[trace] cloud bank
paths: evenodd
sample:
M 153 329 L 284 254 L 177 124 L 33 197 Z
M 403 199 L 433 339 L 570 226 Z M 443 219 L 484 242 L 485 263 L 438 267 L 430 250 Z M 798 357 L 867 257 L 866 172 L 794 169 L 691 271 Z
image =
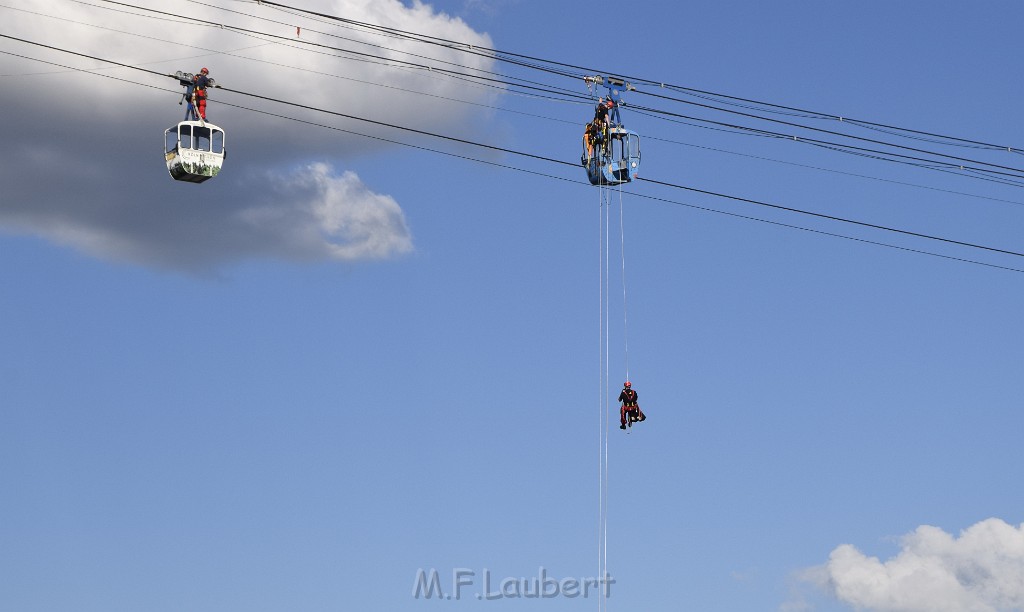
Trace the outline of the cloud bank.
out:
M 901 549 L 896 556 L 884 562 L 875 557 L 868 557 L 851 545 L 845 544 L 833 549 L 826 564 L 808 570 L 803 577 L 842 602 L 857 609 L 884 612 L 998 612 L 1024 609 L 1024 524 L 1015 527 L 999 519 L 990 518 L 963 530 L 958 538 L 933 526 L 921 526 L 900 539 Z
M 101 258 L 202 273 L 246 258 L 271 258 L 298 261 L 353 261 L 397 257 L 413 251 L 412 234 L 399 203 L 388 193 L 388 181 L 402 179 L 402 167 L 369 185 L 348 166 L 361 159 L 386 160 L 397 146 L 350 134 L 355 131 L 409 142 L 416 137 L 351 119 L 213 90 L 208 119 L 226 129 L 228 157 L 220 175 L 201 185 L 179 183 L 169 178 L 162 158 L 163 130 L 185 117 L 178 84 L 173 80 L 0 38 L 0 102 L 11 121 L 5 131 L 5 157 L 0 169 L 0 231 L 32 234 Z M 224 87 L 383 122 L 474 138 L 487 127 L 496 91 L 466 87 L 466 83 L 388 61 L 413 53 L 474 68 L 491 69 L 491 60 L 372 33 L 252 4 L 242 11 L 229 2 L 230 12 L 181 0 L 166 0 L 157 8 L 282 37 L 256 36 L 95 4 L 65 3 L 58 10 L 47 0 L 28 0 L 0 11 L 0 32 L 56 47 L 133 64 L 165 74 L 207 66 Z M 407 6 L 397 0 L 311 0 L 303 8 L 489 47 L 490 38 L 416 0 Z M 306 41 L 344 48 L 345 52 L 302 46 Z M 456 97 L 476 104 L 450 102 Z

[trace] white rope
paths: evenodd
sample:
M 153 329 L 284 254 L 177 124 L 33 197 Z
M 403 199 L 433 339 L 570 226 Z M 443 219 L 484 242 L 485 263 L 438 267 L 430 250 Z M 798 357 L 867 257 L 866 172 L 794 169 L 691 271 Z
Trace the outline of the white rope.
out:
M 603 538 L 604 512 L 604 415 L 603 405 L 605 400 L 604 377 L 604 325 L 605 313 L 604 306 L 605 282 L 603 270 L 604 260 L 603 235 L 604 224 L 602 197 L 599 190 L 599 201 L 598 214 L 599 228 L 598 235 L 599 257 L 598 265 L 599 287 L 599 295 L 598 308 L 599 313 L 598 328 L 598 348 L 599 352 L 598 369 L 599 376 L 598 391 L 598 479 L 599 485 L 597 527 L 597 571 L 599 576 L 603 567 L 602 554 L 604 542 Z M 599 599 L 598 604 L 600 612 L 601 604 Z
M 608 439 L 610 415 L 609 410 L 609 293 L 609 208 L 606 203 L 606 193 L 603 186 L 598 188 L 599 196 L 599 250 L 600 254 L 599 269 L 600 300 L 599 307 L 599 350 L 600 354 L 599 375 L 599 513 L 598 538 L 598 578 L 603 577 L 607 571 L 608 470 Z M 598 599 L 599 612 L 607 610 L 607 603 L 603 590 Z
M 626 263 L 624 233 L 624 210 L 621 183 L 618 190 L 619 198 L 620 224 L 619 222 L 620 236 L 621 270 L 623 301 L 623 327 L 624 349 L 625 373 L 625 380 L 630 380 L 629 367 L 628 334 L 627 300 L 626 285 Z
M 609 455 L 609 441 L 612 421 L 610 375 L 610 235 L 612 193 L 602 180 L 599 184 L 599 405 L 599 449 L 598 568 L 598 580 L 608 576 Z M 630 380 L 629 360 L 624 208 L 621 183 L 619 183 L 619 231 L 621 268 L 625 380 Z M 604 612 L 608 610 L 608 589 L 601 589 L 601 594 L 598 598 L 598 611 Z M 600 155 L 596 142 L 592 154 L 596 157 Z M 608 146 L 607 134 L 602 146 Z
M 610 292 L 606 290 L 605 305 L 605 381 L 604 385 L 605 393 L 604 440 L 604 523 L 603 527 L 604 531 L 603 572 L 597 577 L 601 579 L 608 575 L 608 519 L 609 497 L 609 448 L 608 443 L 611 417 L 610 412 L 609 361 L 609 331 L 610 311 L 608 307 Z M 606 287 L 610 278 L 609 269 L 610 251 L 609 236 L 610 216 L 609 218 L 610 199 L 607 195 L 607 190 L 601 188 L 605 195 L 605 269 Z M 604 603 L 604 610 L 607 611 L 608 605 L 607 599 L 608 593 L 607 589 L 602 589 L 601 599 Z
M 609 441 L 612 424 L 610 374 L 610 311 L 611 221 L 612 191 L 603 185 L 599 187 L 599 351 L 600 372 L 599 377 L 599 458 L 598 579 L 608 575 L 609 454 Z M 623 300 L 623 325 L 626 380 L 629 380 L 627 303 L 623 199 L 620 185 L 619 192 L 619 230 Z M 608 608 L 607 591 L 602 589 L 598 602 L 598 612 L 606 612 Z

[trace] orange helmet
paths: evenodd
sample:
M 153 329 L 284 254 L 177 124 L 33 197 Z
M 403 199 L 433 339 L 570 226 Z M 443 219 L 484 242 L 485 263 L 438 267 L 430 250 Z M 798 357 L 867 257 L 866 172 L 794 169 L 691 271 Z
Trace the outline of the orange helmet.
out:
M 200 72 L 203 74 L 208 74 L 209 72 L 208 68 L 204 67 L 203 67 Z
M 630 388 L 631 386 L 631 382 L 629 381 L 625 381 L 624 386 L 626 388 Z

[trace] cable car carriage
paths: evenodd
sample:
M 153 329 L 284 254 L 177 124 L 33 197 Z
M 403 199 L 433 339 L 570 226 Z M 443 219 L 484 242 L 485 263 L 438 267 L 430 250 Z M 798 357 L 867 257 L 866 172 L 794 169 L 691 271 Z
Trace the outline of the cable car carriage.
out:
M 639 138 L 637 134 L 624 128 L 619 117 L 619 110 L 622 92 L 636 89 L 620 77 L 605 77 L 598 75 L 583 77 L 590 91 L 592 86 L 605 86 L 608 91 L 607 99 L 600 98 L 594 121 L 587 125 L 587 129 L 584 135 L 581 162 L 586 169 L 591 185 L 615 185 L 630 182 L 637 176 L 641 157 Z
M 606 128 L 603 138 L 588 143 L 584 141 L 584 149 L 581 161 L 586 170 L 592 185 L 615 185 L 629 182 L 637 177 L 641 156 L 639 138 L 637 133 L 615 126 Z
M 168 171 L 175 180 L 201 183 L 215 176 L 220 172 L 226 155 L 224 130 L 210 123 L 202 121 L 183 121 L 165 131 L 165 158 Z

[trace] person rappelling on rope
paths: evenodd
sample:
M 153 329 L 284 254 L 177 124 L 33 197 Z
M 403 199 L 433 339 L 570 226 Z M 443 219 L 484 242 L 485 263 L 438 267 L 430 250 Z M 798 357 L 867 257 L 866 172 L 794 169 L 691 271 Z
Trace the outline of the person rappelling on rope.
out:
M 636 391 L 631 388 L 631 381 L 626 381 L 618 399 L 622 405 L 620 409 L 620 429 L 626 429 L 627 424 L 631 427 L 634 422 L 641 422 L 646 419 L 637 402 L 638 395 Z

